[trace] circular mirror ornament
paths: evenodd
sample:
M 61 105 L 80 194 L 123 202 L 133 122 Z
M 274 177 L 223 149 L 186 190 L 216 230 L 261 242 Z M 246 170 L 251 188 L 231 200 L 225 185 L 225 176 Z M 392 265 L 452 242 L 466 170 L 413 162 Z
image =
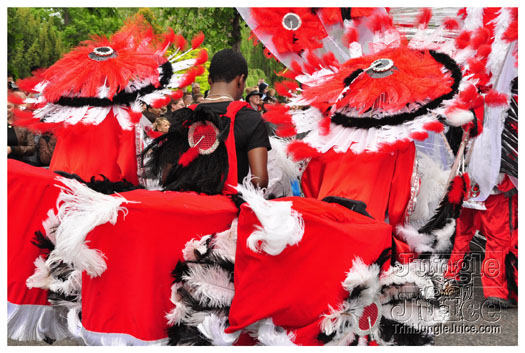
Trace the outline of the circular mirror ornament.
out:
M 282 19 L 282 24 L 285 29 L 289 30 L 294 31 L 298 30 L 301 26 L 302 25 L 302 21 L 300 17 L 296 14 L 291 12 L 286 14 L 285 14 Z
M 100 47 L 94 48 L 94 50 L 90 53 L 88 55 L 89 58 L 96 61 L 104 61 L 110 58 L 116 57 L 117 55 L 115 51 L 110 47 L 108 46 L 103 46 L 105 47 Z

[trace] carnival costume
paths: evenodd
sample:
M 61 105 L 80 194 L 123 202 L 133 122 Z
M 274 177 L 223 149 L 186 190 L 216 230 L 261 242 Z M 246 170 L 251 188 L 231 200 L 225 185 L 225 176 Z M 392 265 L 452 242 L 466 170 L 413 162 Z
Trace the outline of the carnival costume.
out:
M 49 205 L 38 205 L 39 217 L 48 217 L 43 225 L 24 232 L 27 241 L 38 228 L 42 231 L 36 242 L 47 253 L 34 261 L 37 268 L 27 285 L 49 290 L 55 310 L 66 312 L 67 322 L 56 320 L 52 339 L 70 334 L 90 344 L 263 345 L 358 345 L 431 344 L 431 327 L 446 321 L 448 312 L 436 304 L 435 270 L 420 270 L 425 259 L 450 250 L 455 221 L 470 187 L 467 173 L 457 175 L 458 164 L 451 166 L 453 179 L 424 204 L 418 229 L 411 224 L 418 188 L 433 184 L 418 175 L 415 142 L 443 129 L 442 120 L 470 131 L 477 128 L 472 111 L 479 100 L 477 92 L 472 93 L 465 53 L 458 47 L 459 21 L 447 20 L 427 38 L 417 31 L 408 44 L 385 9 L 238 9 L 267 49 L 290 69 L 283 75 L 301 82 L 286 81 L 276 88 L 292 102 L 271 108 L 264 118 L 280 126 L 277 133 L 286 138 L 307 131 L 305 139 L 289 141 L 287 151 L 297 160 L 307 160 L 301 181 L 305 196 L 265 200 L 264 191 L 253 187 L 249 180 L 237 184 L 231 129 L 234 115 L 228 121 L 197 107 L 167 133 L 154 141 L 145 170 L 157 176 L 167 191 L 133 190 L 127 183 L 121 194 L 105 195 L 80 182 L 31 169 L 49 195 Z M 28 328 L 24 315 L 11 315 L 9 323 L 18 333 Z M 425 29 L 431 19 L 427 8 L 412 26 Z M 210 175 L 198 172 L 212 166 L 213 182 L 199 183 Z M 22 175 L 29 173 L 16 162 L 10 162 L 10 168 Z M 44 337 L 39 327 L 31 327 L 40 337 Z M 10 173 L 10 186 L 18 181 Z M 439 202 L 440 193 L 448 187 L 446 194 Z M 187 179 L 185 171 L 199 178 Z M 431 203 L 438 206 L 433 217 Z M 235 101 L 231 109 L 242 107 Z

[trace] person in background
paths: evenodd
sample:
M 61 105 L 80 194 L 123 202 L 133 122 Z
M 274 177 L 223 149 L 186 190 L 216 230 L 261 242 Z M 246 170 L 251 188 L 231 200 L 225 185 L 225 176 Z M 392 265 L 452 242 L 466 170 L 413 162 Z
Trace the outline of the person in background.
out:
M 177 100 L 171 100 L 169 104 L 168 105 L 167 114 L 168 114 L 177 110 L 185 107 L 185 105 L 183 99 L 184 98 L 181 98 Z
M 264 82 L 263 82 L 258 85 L 258 89 L 259 91 L 262 95 L 261 99 L 263 99 L 265 98 L 268 91 L 268 84 Z
M 198 93 L 193 96 L 193 100 L 192 104 L 199 104 L 203 101 L 204 97 L 202 94 Z
M 49 132 L 46 132 L 41 135 L 37 143 L 36 147 L 37 151 L 37 155 L 40 166 L 49 167 L 57 140 L 56 136 Z
M 195 100 L 195 96 L 199 94 L 203 95 L 202 94 L 200 90 L 200 84 L 196 82 L 193 82 L 192 85 L 192 95 L 194 102 Z
M 13 126 L 14 116 L 13 110 L 16 108 L 15 104 L 8 102 L 7 107 L 8 143 L 7 153 L 9 158 L 15 159 L 23 161 L 30 156 L 34 155 L 36 151 L 34 136 L 29 130 L 23 127 Z
M 255 89 L 249 92 L 246 97 L 246 102 L 248 102 L 254 110 L 259 111 L 261 110 L 262 100 L 261 101 L 262 93 Z
M 166 117 L 158 117 L 153 124 L 153 129 L 154 131 L 158 131 L 163 133 L 167 133 L 169 130 L 170 126 L 170 122 L 168 118 Z
M 183 99 L 182 97 L 183 101 L 185 107 L 187 107 L 192 104 L 193 99 L 192 94 L 191 92 L 184 92 Z

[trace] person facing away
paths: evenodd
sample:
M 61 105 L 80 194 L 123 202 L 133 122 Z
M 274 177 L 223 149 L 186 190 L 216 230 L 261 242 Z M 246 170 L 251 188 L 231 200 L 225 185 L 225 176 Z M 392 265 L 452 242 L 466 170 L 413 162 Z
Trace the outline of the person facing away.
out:
M 234 123 L 234 133 L 236 149 L 238 178 L 239 183 L 251 172 L 253 184 L 260 187 L 268 186 L 267 156 L 271 146 L 265 125 L 260 113 L 245 106 L 237 113 Z M 248 70 L 246 61 L 242 54 L 232 49 L 223 49 L 214 55 L 210 64 L 208 81 L 210 85 L 208 96 L 198 105 L 204 105 L 219 115 L 225 114 L 230 102 L 242 99 L 245 87 Z
M 268 151 L 271 147 L 264 122 L 260 114 L 252 109 L 247 103 L 239 101 L 242 97 L 248 72 L 247 64 L 242 54 L 231 49 L 224 49 L 214 55 L 210 64 L 208 81 L 210 85 L 209 95 L 200 103 L 175 111 L 171 117 L 171 125 L 168 133 L 160 140 L 156 140 L 149 146 L 151 158 L 145 167 L 146 173 L 152 177 L 157 177 L 166 190 L 203 192 L 207 194 L 230 193 L 235 183 L 241 183 L 251 172 L 251 181 L 255 186 L 264 187 L 268 185 L 268 174 L 267 167 Z M 184 142 L 197 128 L 191 128 L 191 121 L 200 121 L 204 118 L 213 123 L 220 133 L 216 139 L 221 141 L 212 152 L 194 156 L 186 146 L 190 142 Z

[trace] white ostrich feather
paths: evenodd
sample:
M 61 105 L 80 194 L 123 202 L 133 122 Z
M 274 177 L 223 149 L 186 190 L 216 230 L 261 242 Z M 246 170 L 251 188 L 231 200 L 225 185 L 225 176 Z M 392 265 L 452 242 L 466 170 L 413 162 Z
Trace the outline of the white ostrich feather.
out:
M 237 186 L 237 191 L 242 194 L 243 198 L 254 212 L 262 226 L 257 226 L 255 231 L 248 237 L 247 244 L 250 249 L 255 252 L 263 251 L 274 256 L 280 254 L 286 246 L 292 246 L 299 243 L 304 233 L 304 222 L 301 214 L 293 209 L 291 201 L 269 201 L 264 199 L 263 190 L 254 187 L 246 177 L 243 184 Z
M 120 106 L 116 105 L 114 105 L 112 109 L 113 109 L 113 113 L 118 122 L 120 126 L 123 130 L 131 130 L 133 126 L 130 119 L 129 114 L 127 111 Z
M 198 298 L 200 303 L 216 307 L 230 306 L 235 292 L 233 284 L 230 280 L 230 274 L 218 266 L 208 265 L 204 266 L 200 265 L 195 266 L 189 266 L 188 274 L 183 275 L 183 279 L 186 283 L 187 286 L 191 287 L 193 295 Z
M 48 289 L 53 279 L 50 274 L 49 268 L 46 264 L 41 255 L 35 259 L 34 263 L 35 267 L 35 273 L 29 277 L 26 281 L 26 285 L 29 289 L 34 288 Z
M 65 186 L 57 185 L 62 189 L 57 200 L 58 210 L 57 216 L 61 223 L 56 231 L 56 247 L 47 260 L 49 264 L 62 261 L 81 271 L 85 270 L 91 276 L 99 276 L 106 268 L 106 264 L 101 253 L 97 250 L 89 249 L 85 243 L 85 238 L 89 232 L 97 226 L 108 222 L 112 224 L 116 223 L 119 211 L 128 212 L 121 204 L 128 201 L 120 195 L 105 195 L 95 191 L 73 179 L 59 177 L 55 178 Z
M 296 346 L 293 342 L 295 338 L 294 334 L 292 332 L 288 333 L 284 329 L 275 326 L 271 318 L 262 320 L 258 323 L 257 338 L 259 342 L 263 345 L 268 346 Z
M 231 346 L 239 337 L 241 332 L 240 330 L 234 333 L 230 334 L 225 333 L 226 323 L 227 317 L 219 317 L 212 313 L 212 314 L 206 316 L 202 322 L 197 327 L 202 334 L 210 340 L 214 346 Z

